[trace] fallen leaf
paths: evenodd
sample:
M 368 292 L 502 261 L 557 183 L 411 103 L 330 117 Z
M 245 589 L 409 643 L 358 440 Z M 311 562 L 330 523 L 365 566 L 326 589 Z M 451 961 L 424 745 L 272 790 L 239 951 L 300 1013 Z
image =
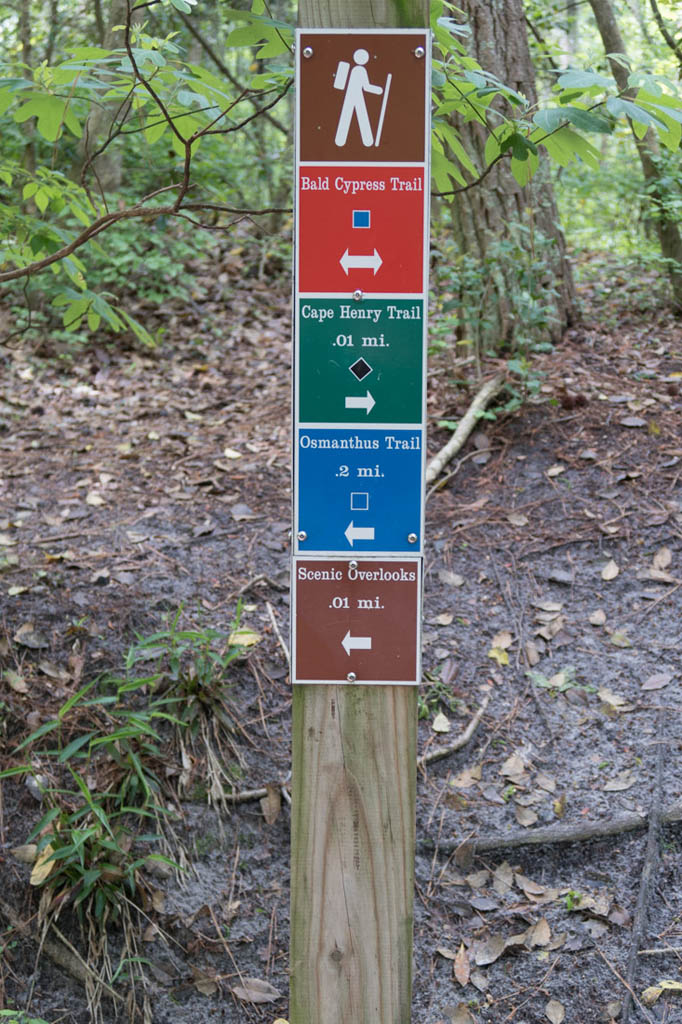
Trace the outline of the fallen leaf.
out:
M 10 587 L 7 592 L 9 597 L 17 596 L 28 591 L 30 589 L 26 586 L 16 585 Z
M 527 942 L 529 948 L 546 946 L 550 942 L 551 934 L 549 925 L 546 918 L 542 917 L 529 931 Z
M 602 580 L 606 581 L 610 581 L 614 579 L 618 576 L 620 571 L 618 566 L 614 560 L 611 560 L 602 568 L 601 575 Z
M 202 994 L 208 996 L 213 995 L 220 989 L 215 979 L 201 971 L 196 967 L 192 967 L 193 981 L 195 988 Z
M 456 776 L 450 780 L 450 786 L 458 788 L 469 788 L 481 779 L 482 772 L 480 764 L 469 768 L 465 769 Z
M 51 843 L 43 848 L 36 860 L 30 876 L 30 885 L 35 886 L 41 885 L 47 878 L 55 867 L 56 861 L 51 857 L 55 850 Z
M 268 982 L 261 979 L 250 977 L 246 977 L 242 979 L 242 984 L 233 987 L 232 992 L 240 999 L 245 1002 L 258 1003 L 273 1002 L 280 998 L 280 992 Z
M 446 959 L 453 961 L 456 959 L 457 955 L 454 951 L 447 947 L 438 947 L 436 951 L 437 953 Z
M 498 665 L 505 666 L 509 664 L 509 656 L 507 651 L 493 646 L 488 653 L 488 657 L 497 661 Z
M 637 779 L 632 774 L 631 770 L 625 770 L 607 782 L 602 788 L 606 792 L 618 792 L 626 790 L 632 787 L 636 783 Z
M 238 459 L 242 457 L 242 453 L 236 450 L 229 447 L 223 448 L 223 456 L 228 459 L 233 460 Z
M 259 643 L 261 639 L 261 635 L 255 631 L 247 628 L 240 628 L 235 630 L 229 635 L 229 646 L 243 647 L 247 648 L 255 645 Z
M 514 782 L 520 782 L 525 773 L 525 764 L 522 758 L 515 752 L 505 760 L 498 770 L 498 774 L 505 776 Z
M 472 888 L 476 889 L 481 888 L 488 884 L 490 877 L 490 871 L 486 869 L 481 869 L 483 870 L 468 874 L 465 879 L 466 883 Z
M 475 1019 L 470 1012 L 466 1003 L 461 1002 L 455 1006 L 447 1006 L 442 1009 L 449 1019 L 449 1024 L 476 1024 Z
M 266 783 L 266 796 L 260 800 L 260 804 L 264 819 L 268 825 L 274 824 L 278 817 L 281 809 L 281 792 L 279 786 L 272 783 Z
M 454 619 L 454 613 L 442 613 L 436 617 L 435 622 L 437 625 L 446 626 L 451 624 Z
M 631 641 L 625 633 L 621 631 L 614 631 L 609 638 L 609 642 L 615 646 L 623 648 L 628 648 L 632 646 Z
M 32 864 L 35 862 L 37 855 L 37 845 L 32 843 L 23 845 L 10 850 L 15 859 L 24 864 Z
M 69 673 L 64 669 L 47 660 L 43 660 L 39 662 L 39 670 L 50 678 L 62 683 L 65 683 L 69 681 L 70 677 Z
M 555 792 L 556 788 L 556 780 L 542 771 L 537 773 L 535 778 L 535 782 L 539 787 L 547 792 Z
M 633 705 L 628 703 L 625 698 L 611 691 L 607 688 L 603 687 L 598 690 L 598 696 L 603 703 L 619 711 L 631 710 Z
M 565 1018 L 565 1009 L 563 1005 L 556 1000 L 550 1000 L 545 1007 L 545 1014 L 551 1023 L 552 1024 L 562 1024 Z
M 664 546 L 656 552 L 653 558 L 653 567 L 658 570 L 666 570 L 671 565 L 672 559 L 672 553 L 670 549 Z
M 628 416 L 619 421 L 622 426 L 633 428 L 639 428 L 647 426 L 647 420 L 637 416 Z
M 464 577 L 449 570 L 445 569 L 441 569 L 437 575 L 442 583 L 455 587 L 461 587 L 464 583 Z
M 551 478 L 557 477 L 566 471 L 566 466 L 559 464 L 555 464 L 546 471 L 547 476 Z
M 486 941 L 479 940 L 475 941 L 472 948 L 475 962 L 477 966 L 485 966 L 494 962 L 501 956 L 505 949 L 506 945 L 506 939 L 500 934 L 491 935 Z
M 501 630 L 493 638 L 492 643 L 492 647 L 501 649 L 502 650 L 507 650 L 511 645 L 513 641 L 513 636 L 509 630 Z
M 512 868 L 508 862 L 505 861 L 495 869 L 493 877 L 493 889 L 498 895 L 502 896 L 509 892 L 512 886 L 514 877 L 514 873 Z
M 455 978 L 463 988 L 468 984 L 470 977 L 470 963 L 467 951 L 463 943 L 461 943 L 453 965 L 453 973 Z
M 540 659 L 540 653 L 537 646 L 533 640 L 525 642 L 525 651 L 529 666 L 533 667 L 539 663 Z
M 12 669 L 6 669 L 3 674 L 3 677 L 13 691 L 24 694 L 28 692 L 28 687 L 24 678 L 20 673 Z
M 514 877 L 517 885 L 527 894 L 534 895 L 541 895 L 545 893 L 546 887 L 536 882 L 522 874 L 517 872 Z
M 530 827 L 538 821 L 538 816 L 532 809 L 515 805 L 515 816 L 517 821 L 522 827 L 526 828 Z
M 606 614 L 603 609 L 599 608 L 592 612 L 589 617 L 589 621 L 591 625 L 596 626 L 601 626 L 605 624 L 606 620 Z
M 667 672 L 661 672 L 651 675 L 642 685 L 642 690 L 656 690 L 661 689 L 669 684 L 673 678 L 672 674 Z
M 434 732 L 442 734 L 449 733 L 451 728 L 450 721 L 444 713 L 440 712 L 435 717 L 432 724 L 432 728 Z
M 512 512 L 507 515 L 507 518 L 510 524 L 517 527 L 522 527 L 528 525 L 529 521 L 527 517 L 522 513 L 516 512 Z
M 30 649 L 37 649 L 44 648 L 49 646 L 49 642 L 43 635 L 36 631 L 33 623 L 29 622 L 23 624 L 14 635 L 13 639 L 19 644 Z
M 96 507 L 101 506 L 105 504 L 105 500 L 101 493 L 97 491 L 90 491 L 86 496 L 85 500 L 88 505 Z

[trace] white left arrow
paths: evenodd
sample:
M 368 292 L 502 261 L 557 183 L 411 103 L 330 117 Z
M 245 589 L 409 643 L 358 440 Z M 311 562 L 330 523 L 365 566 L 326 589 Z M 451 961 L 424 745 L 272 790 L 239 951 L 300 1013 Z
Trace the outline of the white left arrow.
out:
M 350 630 L 349 629 L 345 636 L 341 642 L 348 656 L 352 650 L 372 650 L 372 638 L 370 637 L 351 636 Z
M 361 397 L 345 396 L 345 409 L 364 409 L 368 415 L 376 403 L 368 389 L 365 397 Z
M 347 276 L 349 269 L 371 269 L 375 275 L 383 262 L 375 247 L 373 255 L 351 255 L 347 248 L 340 259 L 341 266 Z
M 355 540 L 375 540 L 375 531 L 374 527 L 355 527 L 352 520 L 345 531 L 346 538 L 352 547 Z

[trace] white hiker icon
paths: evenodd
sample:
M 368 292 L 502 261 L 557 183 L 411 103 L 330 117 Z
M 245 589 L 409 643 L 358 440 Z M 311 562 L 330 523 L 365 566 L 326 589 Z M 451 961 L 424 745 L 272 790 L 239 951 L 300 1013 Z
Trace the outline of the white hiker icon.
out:
M 392 75 L 388 74 L 384 87 L 370 83 L 365 66 L 369 59 L 369 52 L 363 48 L 358 48 L 353 55 L 354 65 L 352 69 L 347 61 L 339 61 L 334 80 L 334 88 L 341 90 L 345 89 L 345 95 L 335 137 L 335 144 L 340 147 L 346 144 L 353 116 L 357 119 L 363 145 L 367 147 L 380 145 L 381 136 Z M 366 105 L 365 93 L 384 94 L 376 132 L 373 132 Z

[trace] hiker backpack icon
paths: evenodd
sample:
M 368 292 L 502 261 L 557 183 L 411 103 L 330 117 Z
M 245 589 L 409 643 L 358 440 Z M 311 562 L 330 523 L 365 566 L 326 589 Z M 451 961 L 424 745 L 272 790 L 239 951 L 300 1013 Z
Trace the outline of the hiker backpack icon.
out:
M 358 48 L 353 55 L 353 65 L 344 60 L 339 61 L 334 78 L 334 88 L 345 93 L 335 136 L 335 146 L 340 147 L 346 146 L 354 116 L 357 122 L 362 142 L 365 147 L 378 147 L 380 143 L 392 77 L 389 73 L 383 86 L 371 84 L 366 67 L 369 60 L 369 52 L 363 48 Z M 373 129 L 366 103 L 366 94 L 383 95 L 382 102 L 376 129 Z

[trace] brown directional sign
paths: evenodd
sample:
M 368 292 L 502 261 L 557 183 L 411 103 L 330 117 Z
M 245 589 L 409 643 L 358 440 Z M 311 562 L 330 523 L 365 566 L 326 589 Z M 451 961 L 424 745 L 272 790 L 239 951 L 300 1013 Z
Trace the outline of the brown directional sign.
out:
M 425 135 L 427 86 L 427 33 L 418 31 L 377 33 L 301 32 L 299 43 L 299 160 L 309 162 L 424 162 L 426 149 Z
M 407 684 L 416 685 L 419 681 L 421 563 L 419 559 L 403 560 L 322 560 L 299 558 L 294 561 L 293 664 L 292 678 L 295 683 Z

